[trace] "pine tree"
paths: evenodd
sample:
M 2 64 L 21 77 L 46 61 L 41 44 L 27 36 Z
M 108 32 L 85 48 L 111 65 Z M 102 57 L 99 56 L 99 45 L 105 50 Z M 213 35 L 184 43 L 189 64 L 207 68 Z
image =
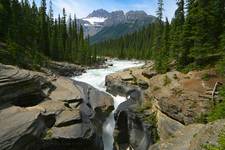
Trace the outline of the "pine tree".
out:
M 77 60 L 78 56 L 78 37 L 77 28 L 76 15 L 74 15 L 74 18 L 72 24 L 72 38 L 73 36 L 72 45 L 72 53 L 73 59 L 72 57 L 73 61 Z
M 165 54 L 168 58 L 169 57 L 170 45 L 170 25 L 168 19 L 169 18 L 166 18 L 165 27 L 163 35 L 163 50 L 164 56 Z
M 40 36 L 39 33 L 39 29 L 38 25 L 39 27 L 38 21 L 39 23 L 38 18 L 39 20 L 38 15 L 38 9 L 34 1 L 35 0 L 33 0 L 31 10 L 31 16 L 30 14 L 31 18 L 31 22 L 30 25 L 32 29 L 31 33 L 30 34 L 31 37 L 33 37 L 31 43 L 33 44 L 31 44 L 32 46 L 31 47 L 35 50 L 37 50 L 38 46 L 38 37 Z
M 158 0 L 158 9 L 156 13 L 157 13 L 158 22 L 159 20 L 161 24 L 162 23 L 163 15 L 163 9 L 164 11 L 163 7 L 164 3 L 163 5 L 163 0 Z
M 66 15 L 65 8 L 63 8 L 63 12 L 62 23 L 62 37 L 63 51 L 63 55 L 64 53 L 63 57 L 66 58 L 65 53 L 66 55 L 66 48 L 67 34 L 67 30 L 66 19 Z
M 79 54 L 80 62 L 85 63 L 85 57 L 86 53 L 85 55 L 84 43 L 84 39 L 83 28 L 80 24 L 79 37 L 79 44 L 78 48 L 79 50 Z
M 75 62 L 90 63 L 92 62 L 91 57 L 92 53 L 89 49 L 89 42 L 83 38 L 83 29 L 81 25 L 79 35 L 78 35 L 76 19 L 75 17 L 73 21 L 70 15 L 69 19 L 67 23 L 66 16 L 66 11 L 67 10 L 63 9 L 63 15 L 62 19 L 59 14 L 59 18 L 54 20 L 52 4 L 50 0 L 48 16 L 46 10 L 46 0 L 41 0 L 41 6 L 38 8 L 33 0 L 32 5 L 30 5 L 29 0 L 0 0 L 0 37 L 1 41 L 6 40 L 13 43 L 13 45 L 18 45 L 18 47 L 22 46 L 21 51 L 22 52 L 26 49 L 30 51 L 27 54 L 21 54 L 13 49 L 13 56 L 15 59 L 17 55 L 21 56 L 20 60 L 14 62 L 20 62 L 24 55 L 28 55 L 35 59 L 28 63 L 38 62 L 39 60 L 36 61 L 36 58 L 40 57 L 40 53 L 41 53 L 50 58 L 55 60 Z M 82 55 L 78 55 L 78 49 L 82 50 Z M 78 60 L 77 58 L 81 56 L 83 57 Z
M 155 40 L 155 46 L 154 48 L 156 52 L 156 56 L 159 51 L 160 51 L 161 47 L 162 38 L 163 30 L 163 19 L 162 21 L 163 15 L 163 9 L 164 11 L 163 6 L 163 0 L 158 0 L 158 4 L 157 17 L 158 19 L 156 23 L 156 32 L 155 30 L 156 34 L 155 35 L 157 36 Z
M 59 41 L 59 31 L 57 19 L 56 18 L 54 24 L 53 28 L 52 43 L 52 52 L 51 50 L 52 54 L 51 55 L 54 60 L 58 60 L 60 59 L 59 56 L 60 55 L 59 46 L 58 39 Z
M 53 55 L 54 51 L 53 46 L 53 41 L 54 27 L 54 15 L 52 14 L 54 14 L 52 6 L 52 1 L 50 0 L 49 3 L 49 11 L 48 15 L 49 21 L 48 20 L 49 34 L 49 51 L 50 55 Z
M 182 50 L 182 41 L 183 27 L 185 20 L 184 4 L 184 0 L 178 0 L 177 3 L 178 8 L 177 9 L 175 12 L 175 18 L 173 18 L 171 27 L 172 25 L 171 30 L 171 45 L 170 49 L 172 50 L 171 55 L 177 59 L 178 57 L 179 52 L 183 51 Z
M 205 62 L 202 62 L 203 58 L 207 57 L 212 54 L 217 52 L 213 51 L 218 48 L 216 48 L 216 43 L 215 39 L 216 39 L 215 35 L 216 31 L 214 29 L 215 24 L 213 20 L 215 19 L 215 17 L 212 12 L 214 8 L 212 8 L 211 3 L 213 2 L 212 0 L 208 1 L 204 0 L 197 0 L 199 1 L 190 2 L 189 5 L 190 10 L 187 16 L 187 20 L 185 23 L 186 29 L 185 34 L 186 34 L 184 39 L 188 39 L 188 45 L 185 46 L 189 48 L 184 51 L 190 51 L 189 56 L 193 58 L 196 63 L 201 65 Z M 188 55 L 184 53 L 182 56 Z M 184 60 L 183 56 L 180 58 Z
M 21 33 L 21 29 L 24 27 L 20 24 L 23 23 L 19 20 L 23 20 L 22 10 L 20 9 L 22 9 L 20 3 L 19 4 L 18 0 L 12 0 L 11 3 L 11 15 L 12 15 L 11 19 L 11 23 L 9 29 L 9 39 L 16 42 L 20 43 L 21 38 L 20 37 Z
M 48 18 L 46 12 L 47 7 L 46 6 L 46 0 L 41 0 L 40 15 L 41 20 L 40 21 L 40 26 L 41 24 L 40 30 L 41 28 L 40 33 L 40 49 L 44 54 L 48 56 L 50 55 L 49 46 L 49 34 L 48 30 L 49 32 L 48 25 Z
M 223 8 L 222 11 L 222 21 L 223 19 L 222 23 L 223 27 L 221 31 L 222 31 L 221 35 L 220 36 L 220 48 L 222 52 L 225 52 L 225 1 L 223 1 L 221 5 L 221 8 Z
M 67 48 L 68 50 L 67 51 L 68 59 L 72 61 L 72 57 L 73 55 L 72 50 L 73 52 L 72 45 L 73 36 L 72 25 L 72 20 L 71 15 L 69 15 L 68 24 L 68 33 Z
M 4 39 L 7 35 L 9 30 L 9 26 L 11 21 L 11 10 L 10 6 L 11 4 L 9 0 L 0 0 L 0 39 Z
M 52 1 L 50 0 L 50 2 L 49 2 L 49 23 L 50 23 L 50 26 L 53 26 L 54 23 L 54 12 L 53 12 Z M 52 30 L 49 30 L 52 31 Z M 50 28 L 51 29 L 51 28 Z
M 80 24 L 79 37 L 79 50 L 82 51 L 84 47 L 84 38 L 83 40 L 84 36 L 83 32 L 83 28 Z

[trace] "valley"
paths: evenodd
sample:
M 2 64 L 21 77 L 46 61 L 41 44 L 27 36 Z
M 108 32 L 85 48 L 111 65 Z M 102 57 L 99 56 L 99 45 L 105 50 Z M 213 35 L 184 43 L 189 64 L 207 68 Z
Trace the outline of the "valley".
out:
M 0 150 L 225 150 L 225 144 L 225 0 L 154 0 L 150 1 L 118 0 L 97 1 L 89 0 L 32 0 L 0 0 L 0 146 Z

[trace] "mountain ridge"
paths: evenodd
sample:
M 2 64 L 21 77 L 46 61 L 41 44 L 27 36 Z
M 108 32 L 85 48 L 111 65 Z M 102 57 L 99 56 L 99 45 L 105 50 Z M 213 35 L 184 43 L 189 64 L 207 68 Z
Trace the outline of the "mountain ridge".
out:
M 125 12 L 122 10 L 118 10 L 110 12 L 106 10 L 102 9 L 97 9 L 90 13 L 87 17 L 79 19 L 78 22 L 80 24 L 84 27 L 84 33 L 85 37 L 91 36 L 90 37 L 91 43 L 97 43 L 103 41 L 107 39 L 116 38 L 128 33 L 131 33 L 141 28 L 142 27 L 147 25 L 153 22 L 157 18 L 155 17 L 147 14 L 145 11 L 141 10 L 131 10 L 127 12 Z M 124 31 L 121 32 L 120 26 L 124 28 Z M 111 35 L 115 35 L 112 38 Z

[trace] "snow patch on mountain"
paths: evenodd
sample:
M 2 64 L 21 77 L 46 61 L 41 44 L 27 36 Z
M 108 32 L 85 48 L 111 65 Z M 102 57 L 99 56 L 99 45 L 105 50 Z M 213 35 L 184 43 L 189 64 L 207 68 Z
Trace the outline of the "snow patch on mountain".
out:
M 89 17 L 87 18 L 83 18 L 83 20 L 87 21 L 92 25 L 96 25 L 97 23 L 101 23 L 106 22 L 104 21 L 108 19 L 107 18 L 99 17 Z

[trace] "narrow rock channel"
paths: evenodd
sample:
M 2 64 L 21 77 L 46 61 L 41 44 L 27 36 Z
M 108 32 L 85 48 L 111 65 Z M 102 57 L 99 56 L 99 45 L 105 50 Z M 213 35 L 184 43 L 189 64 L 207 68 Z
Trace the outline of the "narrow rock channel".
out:
M 109 66 L 108 68 L 100 69 L 94 69 L 86 70 L 88 71 L 80 76 L 79 76 L 72 78 L 77 81 L 81 81 L 89 84 L 102 91 L 106 92 L 105 81 L 105 77 L 110 74 L 119 71 L 123 70 L 128 68 L 141 66 L 145 64 L 144 63 L 139 61 L 135 61 L 119 60 L 111 60 L 106 62 L 106 63 L 113 64 L 113 66 Z M 115 109 L 110 115 L 105 122 L 103 126 L 103 134 L 104 150 L 112 150 L 113 148 L 113 144 L 114 140 L 113 137 L 113 133 L 115 125 L 114 114 L 115 111 L 119 105 L 120 104 L 126 100 L 126 98 L 125 97 L 117 96 L 112 98 L 114 98 L 114 105 Z

